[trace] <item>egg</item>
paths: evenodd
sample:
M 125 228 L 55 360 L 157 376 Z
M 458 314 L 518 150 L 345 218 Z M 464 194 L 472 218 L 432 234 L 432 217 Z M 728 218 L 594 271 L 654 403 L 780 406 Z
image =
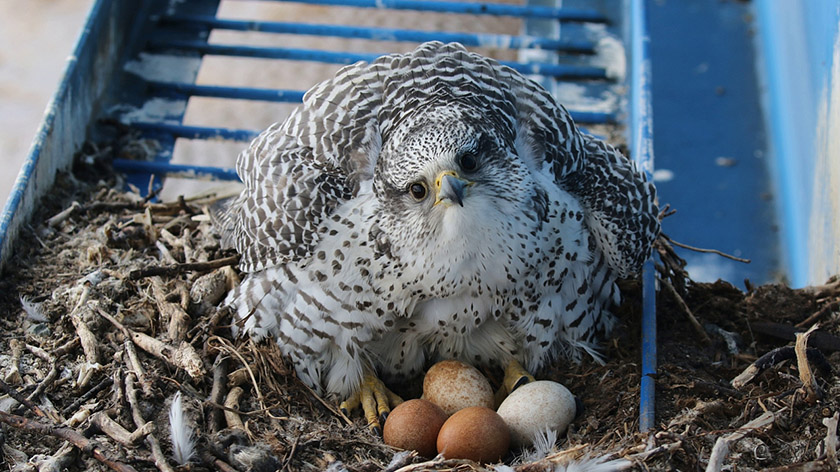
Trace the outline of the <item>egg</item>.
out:
M 494 407 L 494 393 L 488 381 L 478 369 L 458 361 L 446 360 L 437 363 L 430 368 L 426 374 L 423 383 L 423 398 L 437 404 L 448 416 L 462 409 L 473 406 Z
M 504 421 L 496 412 L 489 408 L 480 406 L 475 406 L 460 410 L 452 415 L 442 426 L 437 438 L 437 451 L 448 459 L 469 459 L 480 463 L 495 462 L 500 461 L 509 449 L 510 435 L 508 428 Z
M 383 439 L 386 444 L 403 449 L 416 451 L 422 456 L 429 458 L 436 456 L 436 442 L 438 434 L 442 426 L 447 419 L 447 415 L 436 405 L 426 400 L 420 399 L 413 399 L 402 403 L 393 409 L 388 416 L 383 429 Z
M 510 430 L 512 445 L 516 447 L 531 446 L 538 434 L 548 429 L 555 430 L 558 434 L 562 434 L 575 417 L 577 409 L 574 395 L 564 385 L 551 381 L 534 381 L 517 388 L 502 402 L 497 411 L 504 420 Z

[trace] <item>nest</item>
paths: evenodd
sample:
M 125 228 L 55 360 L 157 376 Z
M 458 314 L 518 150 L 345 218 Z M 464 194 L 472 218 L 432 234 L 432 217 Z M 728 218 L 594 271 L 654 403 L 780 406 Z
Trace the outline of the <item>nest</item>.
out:
M 571 463 L 637 470 L 828 470 L 836 465 L 839 384 L 830 366 L 838 364 L 838 283 L 796 290 L 777 284 L 739 290 L 728 282 L 696 283 L 684 278 L 679 259 L 666 238 L 659 241 L 658 366 L 656 377 L 656 429 L 638 433 L 640 366 L 640 293 L 638 280 L 622 281 L 624 301 L 616 311 L 622 324 L 605 344 L 606 364 L 556 362 L 537 376 L 563 383 L 584 402 L 585 411 L 562 436 L 548 439 L 539 450 L 512 451 L 502 464 L 481 465 L 469 461 L 418 457 L 416 453 L 396 450 L 369 432 L 359 414 L 347 418 L 336 407 L 338 399 L 321 397 L 299 381 L 275 344 L 232 337 L 230 313 L 219 304 L 240 275 L 234 269 L 238 256 L 222 249 L 207 210 L 220 196 L 208 195 L 157 204 L 123 190 L 123 181 L 104 164 L 112 150 L 89 148 L 72 173 L 60 175 L 52 195 L 23 236 L 0 284 L 0 321 L 4 335 L 0 341 L 2 460 L 10 470 L 401 470 L 560 470 Z M 176 434 L 193 438 L 193 451 L 173 449 L 170 411 L 184 417 Z M 818 323 L 819 330 L 797 335 Z

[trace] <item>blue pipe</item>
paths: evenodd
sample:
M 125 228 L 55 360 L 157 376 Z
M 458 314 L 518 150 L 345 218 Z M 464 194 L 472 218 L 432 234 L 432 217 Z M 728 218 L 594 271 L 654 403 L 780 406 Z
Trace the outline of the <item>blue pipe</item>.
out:
M 234 168 L 173 164 L 168 162 L 154 161 L 142 161 L 117 158 L 113 160 L 113 166 L 115 170 L 125 173 L 159 174 L 168 177 L 199 179 L 234 181 L 240 180 Z
M 568 8 L 557 8 L 534 6 L 526 6 L 473 2 L 454 2 L 403 0 L 272 0 L 285 2 L 324 5 L 403 10 L 428 11 L 462 14 L 488 15 L 543 18 L 574 22 L 597 22 L 603 23 L 608 20 L 603 14 L 595 10 L 591 10 Z
M 171 136 L 178 138 L 212 140 L 216 139 L 247 142 L 256 137 L 259 133 L 252 130 L 236 129 L 232 129 L 217 127 L 209 127 L 191 126 L 171 123 L 134 121 L 125 124 L 151 135 L 159 134 Z
M 649 39 L 646 23 L 644 0 L 631 0 L 631 22 L 631 142 L 633 158 L 651 181 L 654 166 L 653 157 L 653 140 L 651 94 L 651 73 L 648 47 Z M 653 376 L 656 371 L 656 278 L 653 260 L 649 259 L 643 266 L 642 275 L 642 349 L 640 391 L 640 407 L 639 428 L 642 432 L 655 428 L 655 384 Z
M 312 24 L 284 22 L 250 21 L 223 19 L 208 16 L 192 15 L 174 15 L 161 18 L 162 21 L 192 24 L 213 28 L 240 31 L 254 31 L 283 34 L 291 34 L 355 38 L 384 41 L 423 42 L 436 40 L 444 42 L 457 42 L 467 46 L 518 49 L 524 48 L 554 50 L 577 53 L 594 53 L 595 45 L 589 40 L 564 40 L 532 36 L 520 36 L 500 34 L 435 31 L 426 31 L 386 28 L 346 26 L 342 25 Z
M 209 44 L 200 41 L 182 40 L 172 40 L 168 41 L 150 41 L 149 47 L 157 50 L 176 49 L 195 51 L 202 54 L 277 59 L 311 61 L 338 64 L 350 64 L 361 61 L 372 62 L 383 55 L 375 53 L 360 53 L 284 48 L 264 47 L 233 45 Z M 557 77 L 584 79 L 606 79 L 606 70 L 600 67 L 538 63 L 525 63 L 505 61 L 498 62 L 524 74 L 533 74 Z
M 305 92 L 296 90 L 281 90 L 239 87 L 212 86 L 178 82 L 158 82 L 154 81 L 147 84 L 154 91 L 165 94 L 177 94 L 189 96 L 195 96 L 263 101 L 274 102 L 301 103 Z M 614 113 L 581 111 L 569 110 L 569 112 L 576 123 L 594 124 L 609 123 L 617 123 L 618 120 Z
M 192 96 L 198 96 L 220 98 L 225 98 L 274 102 L 298 103 L 302 102 L 305 91 L 280 89 L 268 89 L 241 87 L 214 86 L 180 82 L 162 82 L 152 81 L 147 83 L 153 91 Z

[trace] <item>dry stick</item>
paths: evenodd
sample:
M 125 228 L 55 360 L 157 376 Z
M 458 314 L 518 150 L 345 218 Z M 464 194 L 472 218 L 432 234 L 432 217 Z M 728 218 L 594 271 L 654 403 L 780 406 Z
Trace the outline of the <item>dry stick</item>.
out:
M 825 450 L 826 458 L 836 469 L 837 463 L 837 458 L 838 438 L 837 433 L 838 423 L 840 423 L 840 412 L 835 412 L 831 418 L 825 418 L 821 421 L 827 428 L 827 432 L 823 443 Z
M 227 357 L 225 353 L 218 353 L 213 365 L 213 380 L 210 394 L 208 400 L 214 404 L 221 404 L 224 400 L 226 388 L 226 382 L 228 367 Z M 224 428 L 222 421 L 224 417 L 224 411 L 215 407 L 211 407 L 208 416 L 208 424 L 210 433 L 215 433 Z
M 233 410 L 238 410 L 240 398 L 244 392 L 242 388 L 238 387 L 234 387 L 229 392 L 224 402 L 225 409 L 224 411 L 224 415 L 227 425 L 227 427 L 233 430 L 240 429 L 238 430 L 246 431 L 244 424 L 238 414 Z
M 701 339 L 703 343 L 708 344 L 712 342 L 710 338 L 694 315 L 693 313 L 684 300 L 677 292 L 671 283 L 666 279 L 661 279 L 661 281 L 687 316 L 691 324 Z
M 67 415 L 74 411 L 85 402 L 97 394 L 104 389 L 112 385 L 114 380 L 110 377 L 105 377 L 100 383 L 91 388 L 65 408 L 61 410 L 61 415 Z
M 23 349 L 23 342 L 15 338 L 9 340 L 9 346 L 11 350 L 11 365 L 9 370 L 3 380 L 4 381 L 9 384 L 15 385 L 22 382 L 22 377 L 20 373 L 19 367 Z
M 818 386 L 807 358 L 807 347 L 808 339 L 813 332 L 818 328 L 819 324 L 815 324 L 804 333 L 796 333 L 796 339 L 795 350 L 800 380 L 802 381 L 804 389 L 806 393 L 806 401 L 810 404 L 814 404 L 819 397 Z
M 724 436 L 718 438 L 711 452 L 706 470 L 706 472 L 720 472 L 724 460 L 729 451 L 729 447 L 730 443 L 741 439 L 752 431 L 772 424 L 775 419 L 774 413 L 770 411 L 766 411 L 765 413 L 742 426 L 737 430 Z
M 127 447 L 134 447 L 148 435 L 155 431 L 154 425 L 151 421 L 146 423 L 141 427 L 137 428 L 134 432 L 130 432 L 117 422 L 111 418 L 104 411 L 100 411 L 91 415 L 91 423 L 111 438 Z
M 116 471 L 123 472 L 137 472 L 134 468 L 129 465 L 120 462 L 107 459 L 100 449 L 91 441 L 73 429 L 66 427 L 58 427 L 31 420 L 24 417 L 7 413 L 0 411 L 0 421 L 13 427 L 23 430 L 44 435 L 48 435 L 69 442 L 84 452 L 91 454 L 94 458 Z
M 155 266 L 134 270 L 129 273 L 130 280 L 136 280 L 152 276 L 172 276 L 191 271 L 207 271 L 216 269 L 222 267 L 236 265 L 239 261 L 239 255 L 203 262 L 183 263 L 164 266 Z
M 41 455 L 37 455 L 30 458 L 30 464 L 35 467 L 40 472 L 50 472 L 67 470 L 76 459 L 75 449 L 71 443 L 65 441 L 58 451 L 49 456 Z
M 731 255 L 727 254 L 715 249 L 711 249 L 699 248 L 695 247 L 675 241 L 666 236 L 666 239 L 672 244 L 681 248 L 697 252 L 704 253 L 711 253 L 716 254 L 725 258 L 733 260 L 744 263 L 749 263 L 752 261 L 749 259 L 741 258 Z
M 57 228 L 60 224 L 66 220 L 74 213 L 83 207 L 78 201 L 73 201 L 69 207 L 57 214 L 47 220 L 47 225 L 52 228 Z
M 832 312 L 840 308 L 840 299 L 835 299 L 834 301 L 824 306 L 819 310 L 801 322 L 795 325 L 796 328 L 804 328 L 813 324 Z
M 70 317 L 80 341 L 87 362 L 81 366 L 80 372 L 79 387 L 85 387 L 90 381 L 92 377 L 102 367 L 99 363 L 99 357 L 98 340 L 84 321 L 82 315 L 82 310 L 93 311 L 88 305 L 88 301 L 91 287 L 90 283 L 85 283 L 81 294 L 78 301 L 70 314 Z
M 99 314 L 108 320 L 136 345 L 145 351 L 175 367 L 185 370 L 193 379 L 199 379 L 205 375 L 203 363 L 199 355 L 193 346 L 188 343 L 183 342 L 176 348 L 144 333 L 133 331 L 126 327 L 112 316 L 100 309 Z
M 0 380 L 0 389 L 7 393 L 12 398 L 28 408 L 34 413 L 38 416 L 45 417 L 46 415 L 44 411 L 40 409 L 40 407 L 25 397 L 19 392 L 11 386 L 4 381 Z
M 136 427 L 141 428 L 147 423 L 140 412 L 139 403 L 137 396 L 137 390 L 134 384 L 134 376 L 130 374 L 125 378 L 126 395 L 132 411 L 132 417 Z M 157 439 L 153 433 L 149 433 L 146 437 L 146 441 L 151 451 L 155 465 L 160 470 L 166 472 L 175 472 L 167 462 Z
M 190 317 L 180 305 L 167 301 L 163 281 L 158 275 L 151 278 L 153 295 L 157 306 L 163 319 L 168 319 L 168 336 L 171 341 L 178 343 L 184 341 L 189 327 Z
M 133 343 L 127 338 L 124 343 L 124 347 L 128 357 L 129 367 L 134 374 L 140 384 L 144 394 L 146 397 L 150 397 L 153 393 L 152 388 L 152 383 L 148 378 L 143 367 Z

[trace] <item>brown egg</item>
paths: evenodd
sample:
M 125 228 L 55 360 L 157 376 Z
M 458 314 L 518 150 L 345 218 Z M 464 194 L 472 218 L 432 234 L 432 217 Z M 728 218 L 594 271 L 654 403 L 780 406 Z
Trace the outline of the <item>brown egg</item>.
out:
M 437 363 L 430 368 L 426 374 L 423 384 L 423 397 L 439 406 L 448 416 L 461 409 L 473 406 L 482 406 L 490 408 L 494 407 L 494 394 L 492 388 L 487 380 L 478 369 L 464 363 L 453 360 L 445 360 Z
M 417 451 L 422 457 L 433 458 L 436 454 L 436 440 L 440 429 L 447 419 L 447 415 L 436 405 L 428 401 L 420 399 L 413 399 L 405 402 L 394 408 L 388 416 L 383 429 L 383 438 L 385 443 L 398 448 Z
M 452 415 L 443 425 L 437 437 L 437 451 L 448 459 L 469 459 L 480 463 L 497 462 L 501 460 L 508 451 L 510 442 L 510 434 L 507 426 L 502 418 L 492 409 L 484 407 L 470 407 L 461 410 Z

